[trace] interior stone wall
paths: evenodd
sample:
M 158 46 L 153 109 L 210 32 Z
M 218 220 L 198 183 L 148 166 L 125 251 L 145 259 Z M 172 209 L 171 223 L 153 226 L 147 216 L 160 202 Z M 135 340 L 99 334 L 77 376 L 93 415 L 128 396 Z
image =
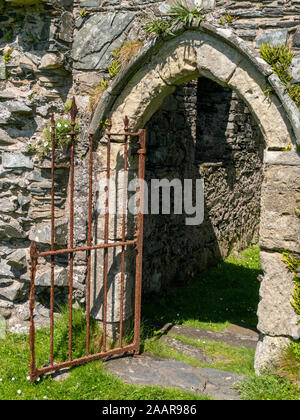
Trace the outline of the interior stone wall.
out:
M 264 141 L 260 130 L 243 101 L 230 88 L 225 88 L 206 78 L 199 79 L 178 87 L 174 93 L 166 98 L 159 110 L 153 116 L 146 126 L 148 134 L 147 142 L 146 180 L 149 186 L 152 179 L 192 179 L 195 188 L 196 179 L 204 179 L 205 189 L 205 213 L 204 222 L 197 226 L 186 226 L 185 220 L 186 214 L 174 215 L 174 196 L 171 205 L 172 215 L 144 215 L 144 250 L 143 289 L 144 293 L 161 290 L 187 282 L 191 277 L 199 275 L 203 269 L 218 262 L 234 249 L 239 250 L 245 248 L 251 243 L 257 243 L 260 217 L 260 198 Z

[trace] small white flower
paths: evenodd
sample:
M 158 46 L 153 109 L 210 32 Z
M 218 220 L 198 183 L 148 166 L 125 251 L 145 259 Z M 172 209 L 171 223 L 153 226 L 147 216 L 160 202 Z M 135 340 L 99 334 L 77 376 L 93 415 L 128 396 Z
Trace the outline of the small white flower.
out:
M 52 132 L 52 127 L 49 127 L 49 131 Z
M 26 377 L 27 381 L 30 381 L 30 376 L 28 376 Z
M 62 126 L 61 123 L 57 123 L 57 127 L 61 128 L 60 127 Z
M 63 127 L 68 128 L 68 125 L 66 124 L 63 125 L 65 126 Z
M 48 143 L 46 141 L 44 144 L 44 147 L 47 147 L 48 145 Z
M 4 379 L 0 378 L 0 382 L 4 381 L 2 380 Z
M 23 391 L 19 390 L 17 392 L 20 396 L 22 392 Z
M 47 399 L 47 396 L 43 396 L 43 399 Z
M 36 380 L 38 383 L 40 380 L 39 376 Z
M 12 381 L 16 381 L 15 380 L 14 376 L 13 378 L 11 378 Z

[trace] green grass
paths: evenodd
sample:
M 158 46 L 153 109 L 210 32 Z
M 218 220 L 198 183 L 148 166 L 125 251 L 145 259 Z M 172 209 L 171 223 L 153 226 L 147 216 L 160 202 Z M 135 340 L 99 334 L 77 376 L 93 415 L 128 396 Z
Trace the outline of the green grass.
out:
M 241 394 L 242 399 L 247 400 L 300 400 L 300 388 L 294 385 L 289 381 L 277 375 L 263 375 L 261 376 L 254 376 L 250 378 L 239 386 L 239 390 Z
M 144 320 L 149 329 L 150 335 L 167 323 L 179 324 L 213 330 L 224 330 L 231 323 L 246 327 L 255 328 L 257 324 L 257 317 L 256 313 L 259 300 L 259 282 L 257 278 L 262 272 L 259 257 L 259 248 L 254 246 L 242 252 L 237 256 L 232 254 L 225 261 L 220 263 L 214 268 L 207 269 L 197 278 L 191 279 L 187 286 L 170 291 L 163 296 L 153 296 L 144 302 L 142 308 Z
M 185 400 L 210 399 L 193 393 L 185 392 L 178 389 L 154 387 L 147 387 L 128 385 L 121 380 L 106 372 L 101 361 L 94 362 L 71 369 L 71 375 L 63 382 L 55 382 L 49 377 L 44 377 L 34 383 L 30 383 L 27 378 L 29 374 L 28 369 L 30 358 L 28 336 L 20 335 L 13 335 L 9 334 L 5 340 L 0 340 L 0 400 L 39 400 L 43 399 L 54 400 L 169 400 Z M 40 358 L 43 353 L 45 359 L 48 348 L 49 335 L 44 331 L 38 331 L 37 336 L 37 345 L 40 350 Z

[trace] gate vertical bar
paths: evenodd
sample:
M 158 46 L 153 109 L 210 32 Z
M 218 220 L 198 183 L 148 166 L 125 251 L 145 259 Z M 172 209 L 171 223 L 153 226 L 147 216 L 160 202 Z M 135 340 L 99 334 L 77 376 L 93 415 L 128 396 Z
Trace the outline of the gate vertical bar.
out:
M 93 164 L 93 145 L 94 133 L 90 133 L 90 142 L 89 165 L 89 199 L 88 222 L 88 246 L 92 245 L 92 190 Z M 86 338 L 86 355 L 88 356 L 90 352 L 90 301 L 91 279 L 91 250 L 88 250 L 87 273 L 87 283 L 86 306 L 87 325 Z
M 110 118 L 107 125 L 107 164 L 106 183 L 107 181 L 106 190 L 105 217 L 105 234 L 104 243 L 108 243 L 109 235 L 109 216 L 110 218 L 109 209 L 109 198 L 110 168 L 111 146 L 111 134 L 112 122 Z M 104 253 L 104 291 L 103 314 L 103 352 L 106 352 L 106 346 L 107 324 L 107 299 L 108 277 L 108 248 L 105 248 Z
M 126 238 L 126 233 L 127 201 L 127 166 L 128 144 L 128 135 L 125 134 L 124 153 L 124 162 L 123 167 L 124 173 L 123 205 L 122 228 L 122 241 L 125 242 Z M 122 347 L 123 339 L 123 325 L 124 303 L 124 276 L 125 254 L 125 246 L 122 246 L 121 263 L 121 279 L 120 302 L 120 337 L 119 342 L 120 347 Z M 124 130 L 127 134 L 129 125 L 129 121 L 127 116 L 125 116 L 124 123 Z
M 139 202 L 138 204 L 139 208 L 137 224 L 137 230 L 136 234 L 137 242 L 136 273 L 135 301 L 135 319 L 134 334 L 135 354 L 139 354 L 140 350 L 140 338 L 141 316 L 141 303 L 142 281 L 142 269 L 143 247 L 143 231 L 144 209 L 144 192 L 145 165 L 146 145 L 146 130 L 141 130 L 139 138 L 140 149 L 138 150 L 139 158 Z
M 37 254 L 38 254 L 37 250 L 36 243 L 32 241 L 30 247 L 31 269 L 30 292 L 30 349 L 31 353 L 30 370 L 30 380 L 33 381 L 36 379 L 36 373 L 35 352 L 35 326 L 34 319 L 35 297 L 35 280 L 37 264 Z
M 74 246 L 74 165 L 75 143 L 75 121 L 78 110 L 75 102 L 75 98 L 73 97 L 71 109 L 70 111 L 71 115 L 71 151 L 70 174 L 70 243 L 69 245 L 72 250 Z M 69 361 L 73 360 L 72 359 L 72 309 L 73 287 L 73 272 L 74 258 L 74 254 L 72 251 L 70 254 L 69 281 Z
M 54 115 L 52 112 L 51 121 L 51 140 L 52 146 L 51 169 L 51 179 L 52 183 L 51 188 L 51 251 L 54 251 L 55 229 L 55 205 L 54 201 L 55 189 L 54 168 L 55 160 L 55 122 Z M 51 279 L 50 302 L 50 364 L 52 367 L 54 362 L 53 358 L 54 326 L 54 285 L 55 263 L 55 256 L 51 254 Z

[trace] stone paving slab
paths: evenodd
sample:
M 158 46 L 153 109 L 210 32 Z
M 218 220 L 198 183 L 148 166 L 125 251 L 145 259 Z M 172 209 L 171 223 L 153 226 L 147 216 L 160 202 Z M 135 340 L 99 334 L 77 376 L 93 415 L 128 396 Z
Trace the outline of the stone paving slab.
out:
M 159 341 L 178 352 L 186 356 L 194 359 L 204 364 L 213 364 L 217 359 L 225 361 L 226 359 L 220 356 L 216 357 L 211 357 L 202 349 L 176 339 L 169 336 L 163 335 L 159 340 Z
M 240 396 L 234 386 L 243 381 L 245 376 L 213 369 L 207 368 L 194 367 L 184 363 L 172 360 L 153 357 L 149 355 L 144 355 L 139 357 L 131 357 L 131 356 L 112 359 L 104 363 L 107 371 L 116 375 L 129 384 L 142 385 L 169 387 L 176 387 L 183 390 L 208 395 L 217 400 L 239 400 Z
M 242 331 L 241 329 L 239 333 L 234 333 L 229 331 L 239 331 L 231 326 L 231 329 L 222 331 L 212 331 L 200 328 L 197 328 L 180 325 L 175 325 L 170 327 L 167 331 L 167 335 L 178 335 L 198 340 L 206 340 L 224 343 L 234 347 L 239 347 L 243 346 L 250 349 L 256 349 L 257 344 L 259 336 L 258 334 L 251 330 Z M 249 331 L 248 335 L 245 331 Z

